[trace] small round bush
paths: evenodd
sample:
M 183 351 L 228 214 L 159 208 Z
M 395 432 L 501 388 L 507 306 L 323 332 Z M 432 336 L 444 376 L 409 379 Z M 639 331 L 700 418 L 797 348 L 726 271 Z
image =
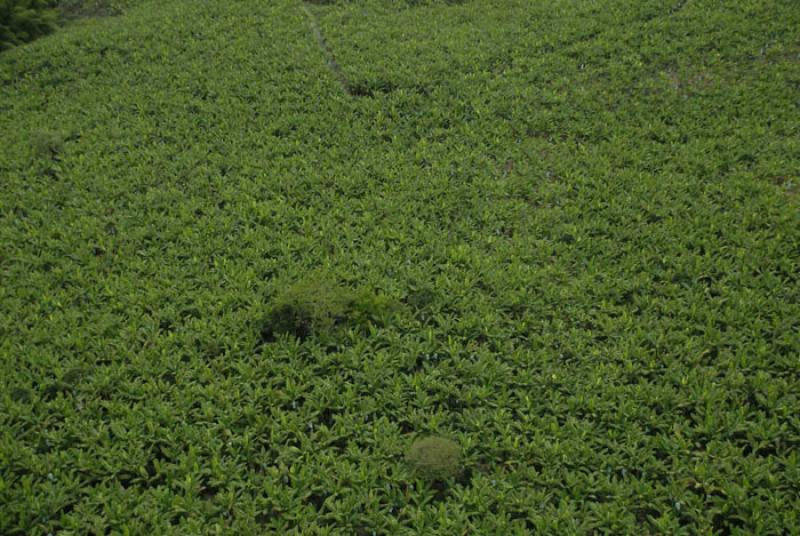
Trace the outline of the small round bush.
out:
M 60 132 L 45 130 L 41 130 L 35 132 L 31 137 L 30 143 L 32 151 L 35 157 L 54 159 L 58 157 L 59 153 L 63 150 L 65 141 L 63 136 Z
M 411 467 L 418 475 L 428 479 L 441 480 L 457 476 L 461 468 L 461 448 L 457 443 L 449 439 L 441 437 L 428 437 L 414 441 L 410 447 L 406 457 Z

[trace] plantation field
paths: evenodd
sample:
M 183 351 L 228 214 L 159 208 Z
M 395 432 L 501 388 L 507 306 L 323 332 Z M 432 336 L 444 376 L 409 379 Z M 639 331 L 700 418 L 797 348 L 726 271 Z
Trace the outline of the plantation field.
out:
M 49 36 L 0 54 L 0 535 L 92 534 L 507 535 L 538 534 L 796 534 L 800 523 L 800 14 L 796 0 L 519 0 L 302 2 L 298 0 L 127 0 L 121 16 L 80 19 Z M 460 449 L 457 465 L 432 476 L 415 467 L 421 451 L 411 443 L 428 435 L 447 438 Z

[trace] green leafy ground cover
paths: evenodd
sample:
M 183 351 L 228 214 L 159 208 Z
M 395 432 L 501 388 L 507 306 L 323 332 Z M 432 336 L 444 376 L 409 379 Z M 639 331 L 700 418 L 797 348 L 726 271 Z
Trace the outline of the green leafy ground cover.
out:
M 382 1 L 303 5 L 296 0 L 143 2 L 119 17 L 81 21 L 53 35 L 0 54 L 0 534 L 248 534 L 789 534 L 800 525 L 800 286 L 797 279 L 800 262 L 800 13 L 794 0 L 689 0 L 675 5 L 653 0 L 506 0 L 419 4 Z M 424 479 L 407 463 L 411 443 L 434 434 L 460 445 L 458 477 Z M 332 288 L 313 293 L 316 280 Z

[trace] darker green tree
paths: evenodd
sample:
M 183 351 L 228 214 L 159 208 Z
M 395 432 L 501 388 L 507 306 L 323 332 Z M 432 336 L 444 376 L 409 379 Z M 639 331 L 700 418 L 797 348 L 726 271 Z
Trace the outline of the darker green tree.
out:
M 52 8 L 47 0 L 0 0 L 0 50 L 4 50 L 13 46 L 30 41 L 53 30 L 57 19 L 57 12 Z

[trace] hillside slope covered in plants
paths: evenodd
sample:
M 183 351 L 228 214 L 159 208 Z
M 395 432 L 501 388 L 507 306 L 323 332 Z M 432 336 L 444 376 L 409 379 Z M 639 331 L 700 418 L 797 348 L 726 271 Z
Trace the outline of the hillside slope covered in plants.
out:
M 800 525 L 800 209 L 800 13 L 794 0 L 690 0 L 668 5 L 659 0 L 398 2 L 382 0 L 304 4 L 295 0 L 166 0 L 135 5 L 118 17 L 80 21 L 40 40 L 0 53 L 0 534 L 588 534 L 784 534 Z M 435 459 L 436 479 L 410 466 L 431 443 L 459 457 Z

